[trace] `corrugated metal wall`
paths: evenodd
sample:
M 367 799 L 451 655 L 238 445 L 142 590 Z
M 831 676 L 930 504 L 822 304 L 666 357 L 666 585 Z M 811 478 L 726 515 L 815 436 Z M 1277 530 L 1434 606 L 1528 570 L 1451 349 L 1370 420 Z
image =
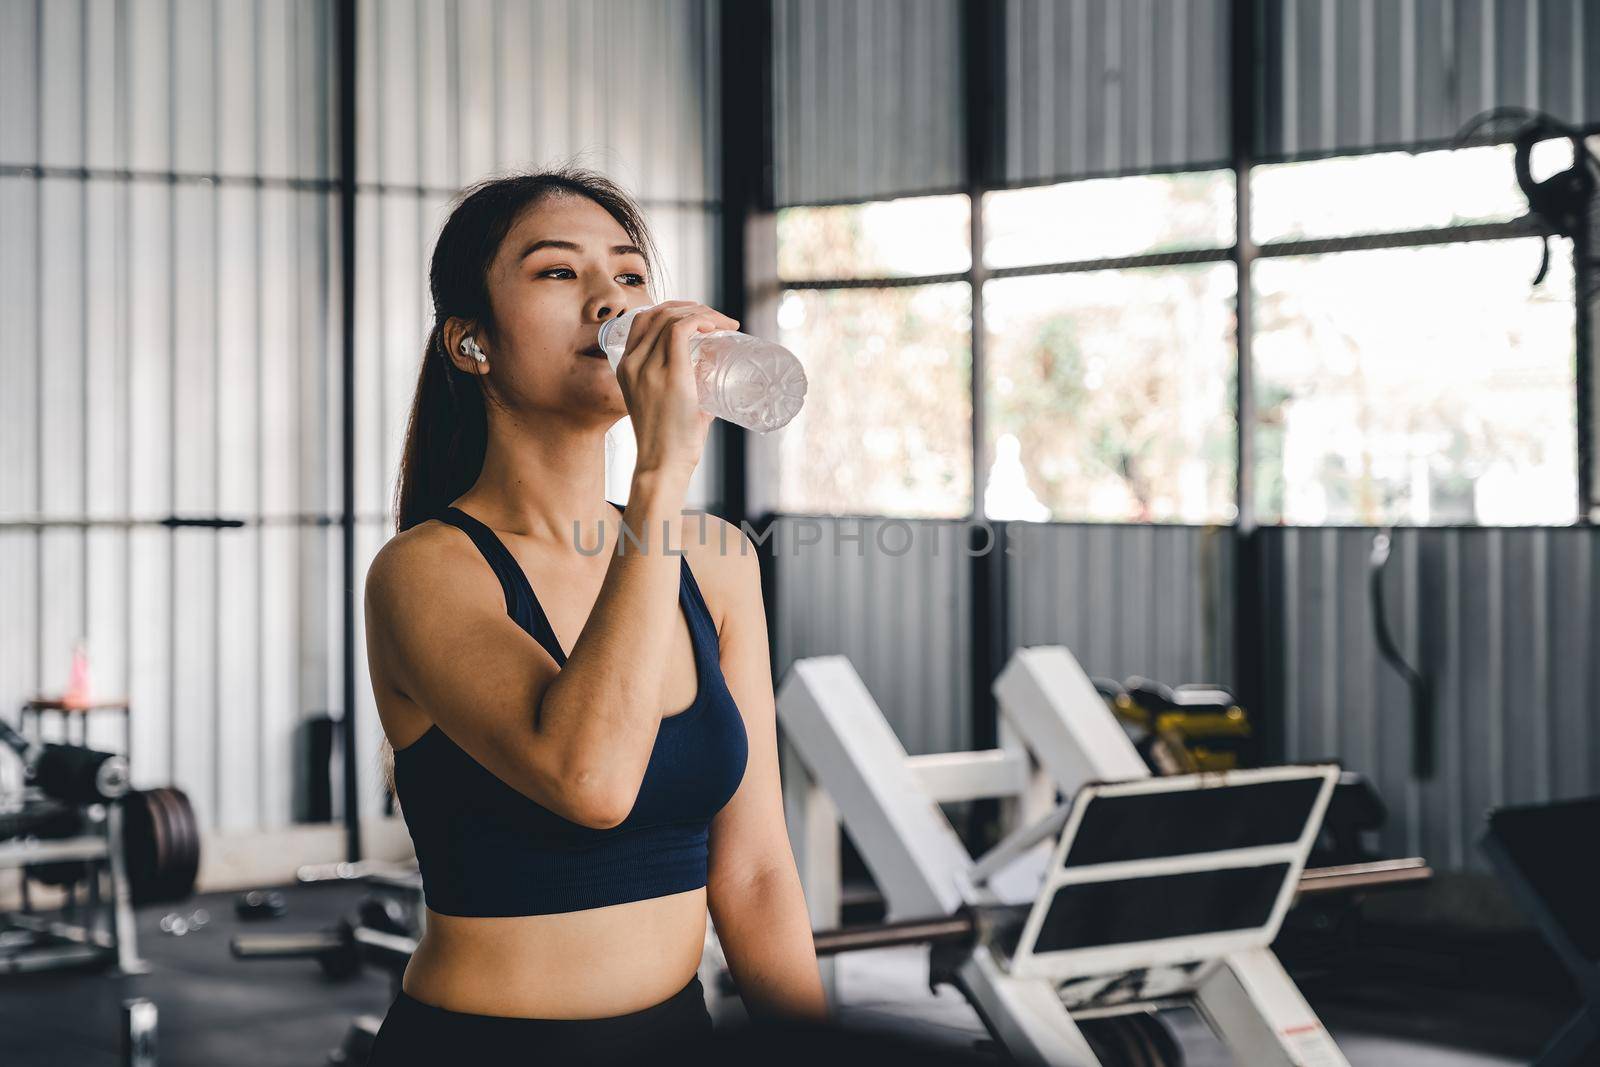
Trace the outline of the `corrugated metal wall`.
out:
M 718 201 L 716 4 L 699 0 L 531 0 L 515 3 L 461 0 L 362 0 L 358 65 L 358 382 L 357 508 L 364 513 L 386 513 L 392 499 L 406 417 L 424 344 L 433 322 L 426 281 L 433 242 L 458 189 L 493 174 L 571 161 L 607 173 L 639 197 L 661 248 L 667 298 L 713 300 Z M 690 499 L 702 504 L 715 477 L 713 454 L 697 473 Z M 633 441 L 625 426 L 619 433 L 619 449 L 626 454 Z M 628 470 L 621 469 L 615 491 L 625 496 Z
M 715 0 L 361 0 L 358 81 L 357 511 L 358 591 L 370 560 L 393 530 L 392 503 L 407 415 L 433 313 L 426 282 L 433 243 L 458 189 L 489 175 L 571 161 L 607 174 L 638 196 L 662 251 L 665 299 L 715 299 L 715 251 L 720 213 L 718 119 L 718 7 Z M 382 734 L 365 671 L 365 635 L 358 630 L 358 713 L 363 802 L 375 813 L 383 801 L 375 763 Z M 626 419 L 611 435 L 617 450 L 607 478 L 609 499 L 625 501 L 635 445 Z M 705 506 L 718 482 L 714 436 L 689 489 L 689 506 Z
M 877 199 L 962 188 L 966 180 L 959 0 L 773 0 L 773 99 L 775 194 L 779 206 Z
M 680 202 L 703 210 L 715 206 L 718 196 L 716 57 L 717 3 L 693 0 L 360 0 L 359 22 L 364 28 L 359 56 L 361 116 L 357 166 L 359 182 L 453 190 L 499 169 L 533 167 L 578 153 L 652 204 Z
M 337 690 L 337 544 L 332 530 L 297 520 L 336 507 L 338 332 L 333 244 L 337 203 L 331 194 L 333 21 L 327 3 L 7 2 L 0 16 L 0 315 L 9 325 L 0 402 L 5 461 L 0 472 L 0 712 L 9 717 L 26 697 L 65 685 L 71 641 L 88 637 L 99 692 L 131 699 L 134 779 L 140 786 L 173 781 L 188 791 L 205 827 L 271 826 L 289 821 L 292 728 L 304 715 L 330 707 Z M 155 521 L 170 514 L 243 518 L 240 529 L 169 529 Z M 121 736 L 108 720 L 92 740 L 115 747 Z
M 1199 169 L 1225 165 L 1229 157 L 1230 2 L 1219 0 L 1007 0 L 1005 18 L 1005 115 L 1003 180 L 1007 183 L 1044 183 L 1101 174 L 1123 174 L 1182 168 Z
M 1263 57 L 1259 83 L 1264 106 L 1258 153 L 1270 158 L 1450 140 L 1471 117 L 1494 106 L 1531 106 L 1572 122 L 1600 122 L 1600 10 L 1589 0 L 1256 0 L 1261 4 Z
M 1273 692 L 1282 709 L 1283 746 L 1288 759 L 1338 758 L 1375 779 L 1391 811 L 1383 845 L 1394 852 L 1420 853 L 1445 869 L 1482 869 L 1476 846 L 1489 807 L 1585 795 L 1600 791 L 1600 724 L 1594 713 L 1594 694 L 1600 691 L 1600 658 L 1594 655 L 1600 624 L 1595 595 L 1600 574 L 1600 534 L 1586 529 L 1407 529 L 1397 531 L 1384 586 L 1390 624 L 1408 660 L 1427 665 L 1436 685 L 1436 775 L 1420 785 L 1411 776 L 1410 696 L 1400 679 L 1379 657 L 1372 633 L 1366 572 L 1374 530 L 1334 529 L 1261 529 L 1265 616 L 1262 629 Z
M 11 326 L 0 401 L 0 713 L 65 682 L 72 639 L 88 636 L 99 692 L 131 697 L 137 784 L 177 783 L 192 795 L 202 827 L 271 827 L 289 822 L 293 729 L 304 716 L 336 708 L 340 686 L 339 449 L 340 378 L 335 23 L 331 0 L 7 0 L 0 4 L 0 312 Z M 518 3 L 465 0 L 365 1 L 359 10 L 357 429 L 358 580 L 387 533 L 403 423 L 428 327 L 427 255 L 455 187 L 498 168 L 529 167 L 572 156 L 617 178 L 642 198 L 664 252 L 672 297 L 711 299 L 717 218 L 717 5 L 709 0 Z M 358 684 L 364 810 L 379 811 L 376 711 L 364 676 Z M 242 529 L 169 529 L 158 522 L 171 513 L 244 519 Z M 631 434 L 619 434 L 617 499 L 625 498 Z M 711 455 L 692 489 L 702 500 L 716 475 Z M 94 740 L 113 747 L 121 735 L 108 727 Z
M 1236 536 L 1230 527 L 1138 526 L 1015 522 L 1008 524 L 1008 536 L 1016 554 L 1009 561 L 1012 647 L 1058 644 L 1068 647 L 1090 675 L 1123 680 L 1135 673 L 1170 684 L 1193 682 L 1230 683 L 1233 672 L 1233 604 Z
M 1246 0 L 1258 6 L 1258 87 L 1262 102 L 1256 151 L 1263 160 L 1450 140 L 1473 115 L 1497 105 L 1533 106 L 1574 122 L 1600 123 L 1600 12 L 1584 0 Z M 1002 183 L 1022 184 L 1227 164 L 1230 138 L 1231 0 L 1005 0 Z M 949 0 L 777 0 L 774 11 L 775 185 L 779 206 L 854 201 L 959 189 L 965 180 L 959 5 Z
M 769 546 L 777 563 L 773 635 L 778 680 L 797 657 L 837 653 L 850 657 L 910 753 L 962 750 L 971 747 L 971 560 L 966 522 L 806 516 L 777 518 Z M 1233 532 L 1227 528 L 1008 523 L 1011 646 L 1062 644 L 1070 648 L 1091 674 L 1122 678 L 1138 673 L 1170 682 L 1228 681 L 1232 671 Z
M 847 655 L 910 754 L 965 750 L 971 747 L 971 569 L 966 526 L 963 522 L 810 516 L 776 518 L 763 548 L 775 555 L 776 587 L 771 606 L 776 685 L 796 659 L 827 654 Z

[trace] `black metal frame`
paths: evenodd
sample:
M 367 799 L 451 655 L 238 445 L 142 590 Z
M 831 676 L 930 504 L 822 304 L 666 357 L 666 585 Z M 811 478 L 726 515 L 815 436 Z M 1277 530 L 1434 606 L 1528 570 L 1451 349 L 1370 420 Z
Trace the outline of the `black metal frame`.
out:
M 1283 731 L 1277 716 L 1261 713 L 1270 690 L 1265 675 L 1269 658 L 1263 654 L 1261 621 L 1268 616 L 1263 594 L 1269 573 L 1262 564 L 1262 547 L 1251 502 L 1254 493 L 1255 471 L 1248 427 L 1254 423 L 1253 294 L 1248 278 L 1258 252 L 1251 236 L 1251 157 L 1261 116 L 1258 10 L 1254 3 L 1236 2 L 1232 5 L 1230 33 L 1232 71 L 1230 84 L 1231 164 L 1235 177 L 1235 238 L 1231 256 L 1237 274 L 1235 328 L 1236 363 L 1235 422 L 1236 445 L 1234 605 L 1232 653 L 1233 687 L 1244 706 L 1258 711 L 1257 720 L 1267 739 L 1252 738 L 1258 759 L 1264 746 L 1277 751 L 1276 736 Z
M 773 123 L 768 103 L 772 95 L 772 11 L 770 2 L 719 4 L 720 82 L 723 89 L 719 113 L 721 204 L 717 296 L 719 309 L 735 319 L 744 320 L 749 306 L 746 234 L 749 218 L 772 204 L 773 150 Z M 720 475 L 715 506 L 709 510 L 736 524 L 748 517 L 747 431 L 720 419 L 716 423 Z M 726 146 L 737 143 L 753 146 L 754 151 L 728 151 Z
M 1595 259 L 1600 252 L 1592 242 L 1600 221 L 1591 220 L 1587 229 L 1581 228 L 1573 237 L 1575 307 L 1576 403 L 1578 463 L 1579 525 L 1590 525 L 1600 520 L 1600 485 L 1596 485 L 1594 385 L 1596 349 L 1593 331 L 1593 320 L 1600 295 L 1600 263 Z M 1591 197 L 1591 210 L 1595 210 L 1595 201 Z
M 969 635 L 972 651 L 971 678 L 972 745 L 982 750 L 998 746 L 998 710 L 992 687 L 1011 651 L 1007 523 L 984 521 L 981 487 L 990 462 L 986 406 L 983 402 L 987 360 L 986 332 L 983 327 L 984 284 L 993 275 L 984 262 L 985 233 L 981 196 L 1004 160 L 1003 85 L 1006 5 L 984 0 L 963 0 L 961 11 L 962 28 L 963 124 L 965 134 L 967 190 L 971 207 L 969 222 L 970 265 L 967 273 L 971 302 L 971 389 L 973 399 L 971 429 L 972 494 L 969 559 L 971 589 Z M 999 801 L 990 798 L 973 801 L 968 814 L 968 845 L 976 850 L 988 847 L 999 824 Z
M 338 7 L 338 126 L 341 289 L 341 507 L 342 617 L 341 738 L 344 818 L 347 859 L 353 862 L 362 858 L 357 758 L 355 632 L 356 628 L 355 493 L 355 460 L 356 148 L 357 92 L 356 82 L 357 16 L 355 0 L 340 0 Z

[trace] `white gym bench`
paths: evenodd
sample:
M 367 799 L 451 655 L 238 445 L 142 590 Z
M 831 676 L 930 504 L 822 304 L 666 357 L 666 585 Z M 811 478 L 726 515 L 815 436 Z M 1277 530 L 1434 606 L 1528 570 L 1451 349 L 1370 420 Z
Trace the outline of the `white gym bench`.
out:
M 930 982 L 960 988 L 996 1040 L 1020 1063 L 1103 1067 L 1078 1023 L 1191 1003 L 1243 1063 L 1258 1067 L 1347 1067 L 1347 1062 L 1269 948 L 1291 903 L 1339 773 L 1335 765 L 1295 766 L 1154 778 L 1078 663 L 1065 647 L 1021 648 L 996 680 L 1000 747 L 991 751 L 908 756 L 848 659 L 835 655 L 795 661 L 778 691 L 787 820 L 814 930 L 837 927 L 840 921 L 839 825 L 845 826 L 885 898 L 889 922 L 961 916 L 970 921 L 971 938 L 932 946 Z M 1005 838 L 975 862 L 938 804 L 1000 797 Z M 820 960 L 831 999 L 836 989 L 832 957 Z

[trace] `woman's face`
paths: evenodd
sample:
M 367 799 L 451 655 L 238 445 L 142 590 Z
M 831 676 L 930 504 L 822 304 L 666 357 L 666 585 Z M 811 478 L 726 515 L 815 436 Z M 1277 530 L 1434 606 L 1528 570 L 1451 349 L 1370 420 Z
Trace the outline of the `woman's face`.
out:
M 629 308 L 649 304 L 647 262 L 619 222 L 597 203 L 582 196 L 554 195 L 526 210 L 502 243 L 488 273 L 489 296 L 498 330 L 492 343 L 481 337 L 498 394 L 516 410 L 555 412 L 569 417 L 596 414 L 607 426 L 628 413 L 616 377 L 607 358 L 583 353 L 596 343 L 599 324 Z

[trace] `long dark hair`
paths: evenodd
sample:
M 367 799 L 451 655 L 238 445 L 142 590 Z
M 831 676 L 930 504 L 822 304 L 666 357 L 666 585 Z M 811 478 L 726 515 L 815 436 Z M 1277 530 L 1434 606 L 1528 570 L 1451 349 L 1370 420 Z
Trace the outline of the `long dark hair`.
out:
M 457 369 L 445 351 L 444 325 L 451 316 L 472 322 L 491 343 L 497 338 L 486 275 L 503 240 L 524 212 L 553 195 L 586 196 L 612 215 L 647 258 L 649 288 L 656 289 L 658 254 L 642 212 L 635 199 L 612 180 L 596 172 L 567 164 L 546 170 L 489 177 L 461 191 L 435 243 L 428 276 L 435 319 L 425 347 L 407 427 L 394 501 L 397 533 L 434 516 L 473 485 L 481 472 L 487 441 L 487 404 L 495 399 L 486 377 Z
M 515 173 L 487 178 L 462 190 L 436 241 L 430 263 L 429 278 L 434 320 L 425 348 L 407 426 L 394 500 L 396 532 L 401 532 L 434 516 L 473 485 L 481 473 L 487 442 L 487 404 L 495 400 L 489 378 L 457 369 L 445 352 L 444 325 L 453 316 L 473 323 L 493 345 L 496 335 L 486 276 L 502 242 L 523 213 L 553 195 L 586 196 L 613 216 L 646 258 L 649 298 L 657 300 L 659 255 L 643 214 L 634 198 L 606 176 L 569 164 L 533 173 Z M 394 794 L 392 746 L 385 736 L 378 755 L 380 774 L 390 793 Z

